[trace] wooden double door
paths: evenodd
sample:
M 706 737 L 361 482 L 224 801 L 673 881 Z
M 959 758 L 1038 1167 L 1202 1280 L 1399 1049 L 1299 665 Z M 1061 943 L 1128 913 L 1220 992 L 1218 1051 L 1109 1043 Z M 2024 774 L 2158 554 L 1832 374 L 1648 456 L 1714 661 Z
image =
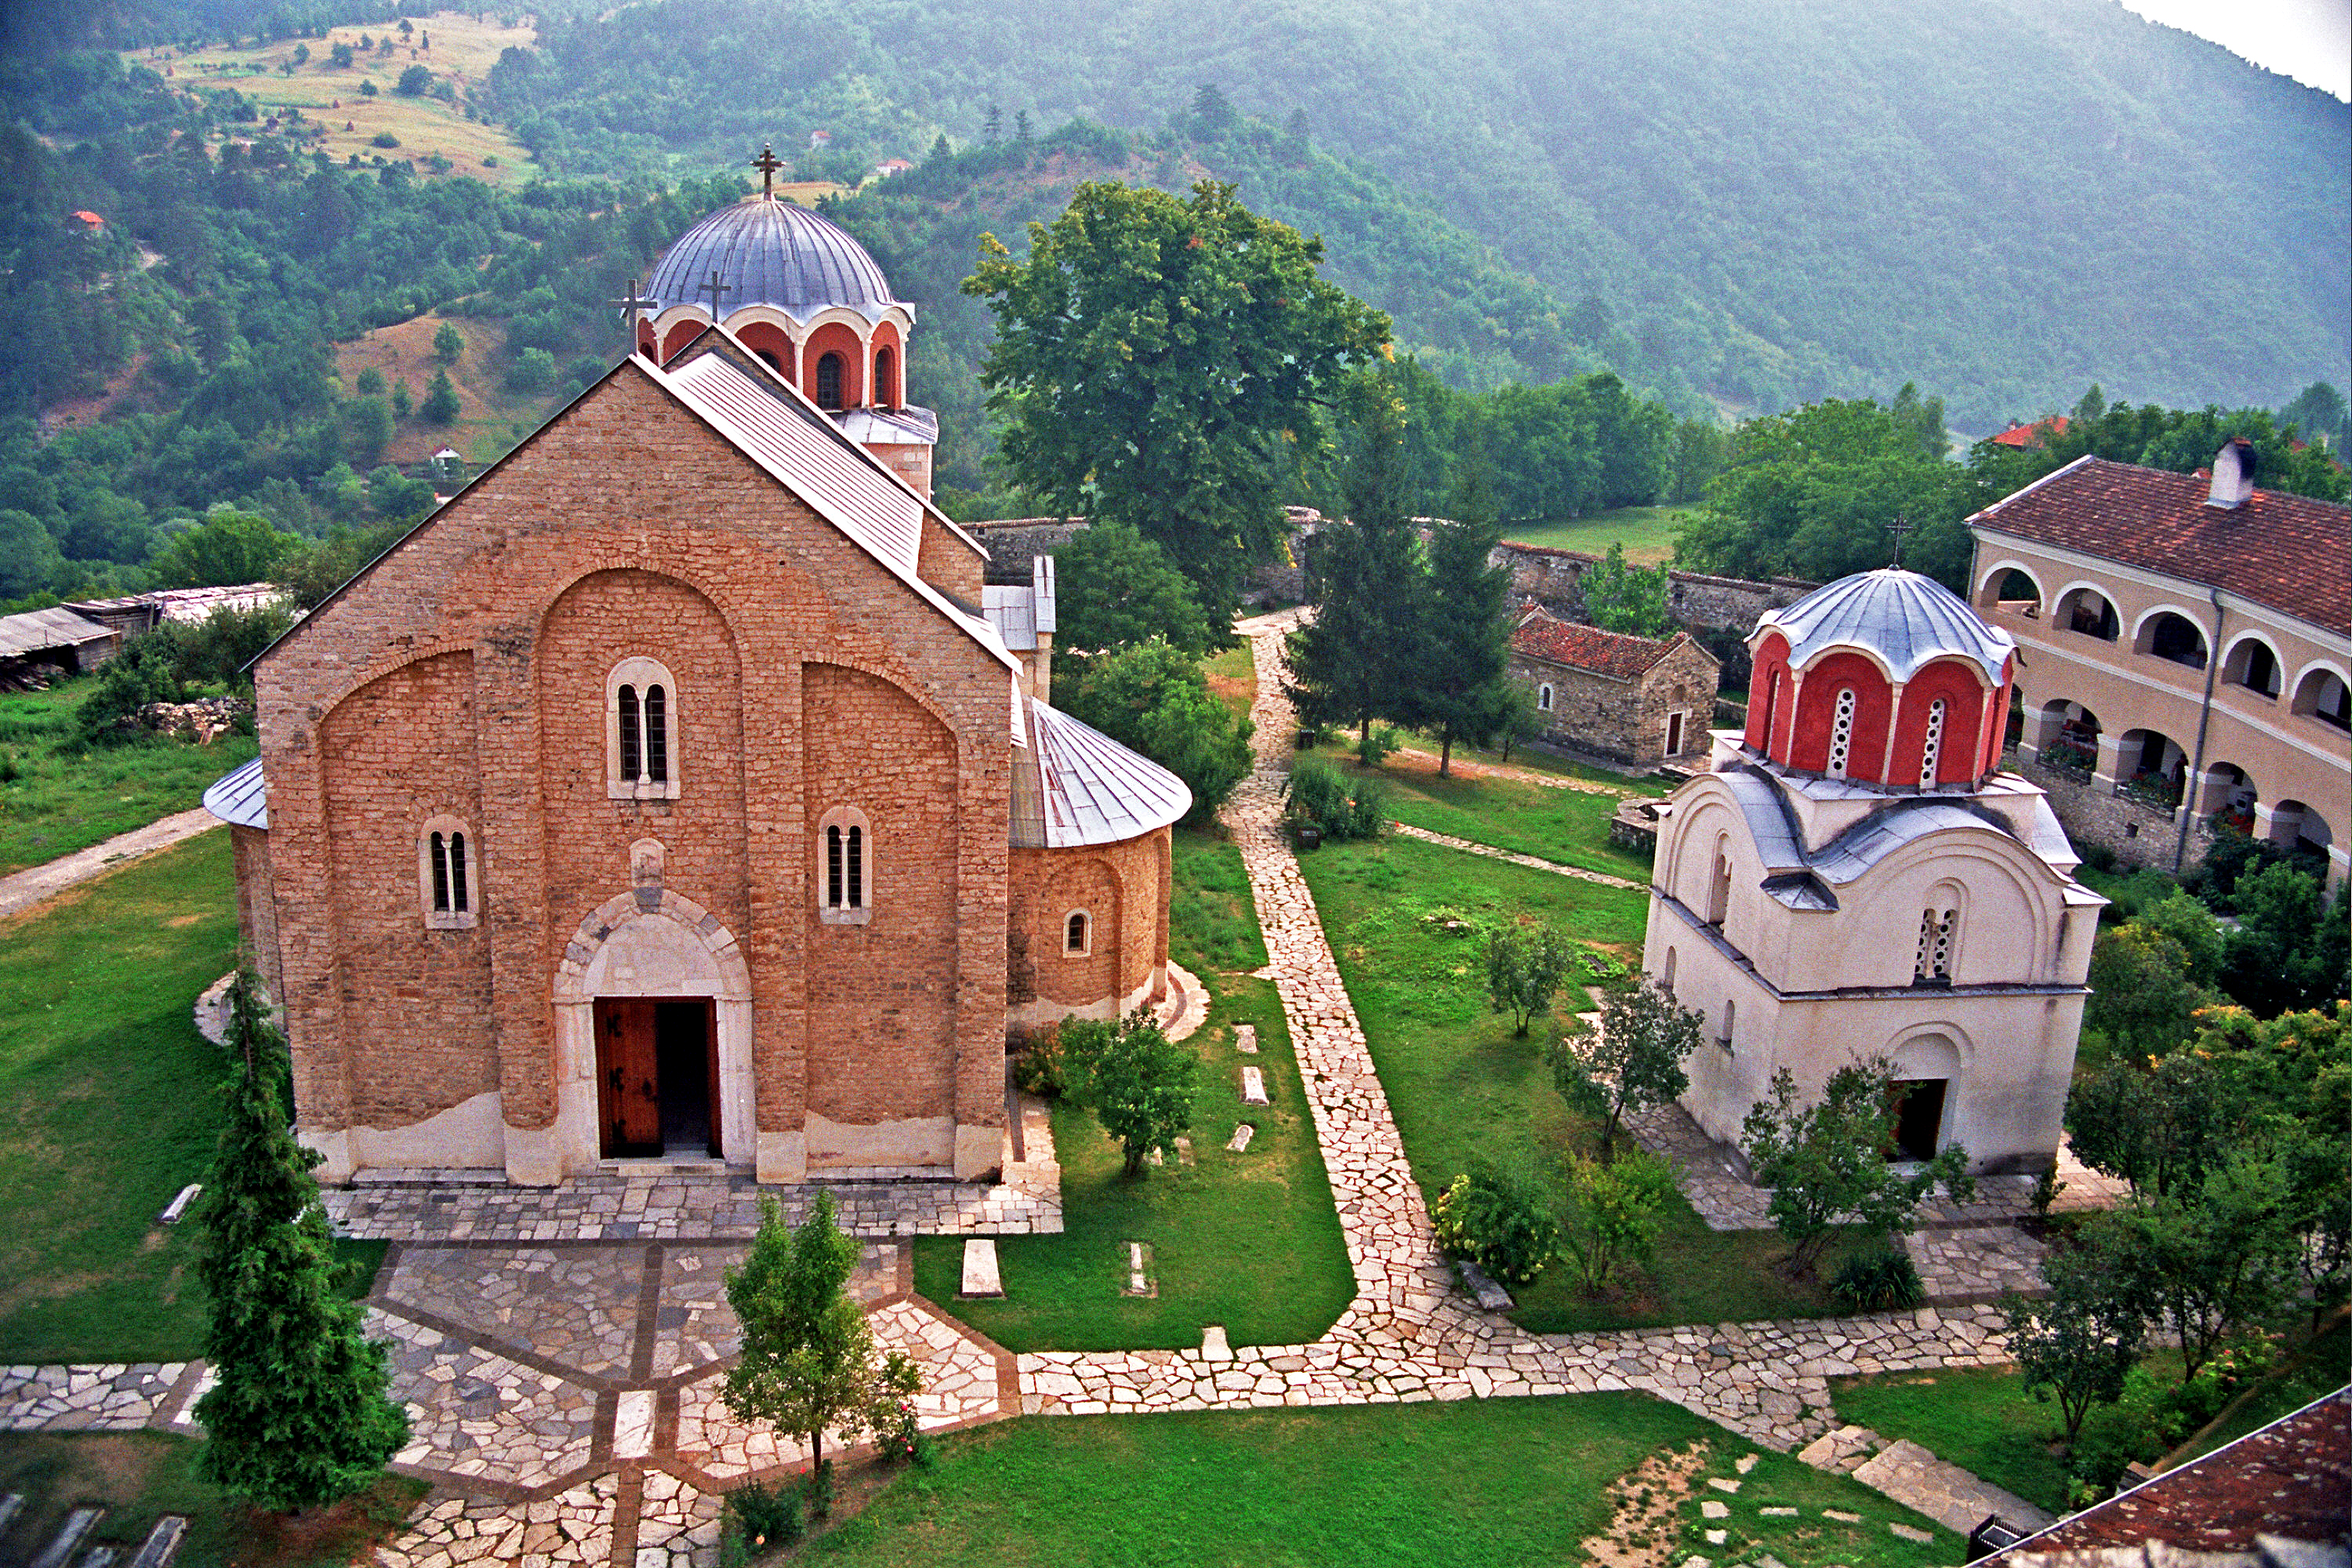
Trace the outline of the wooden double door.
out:
M 595 1009 L 602 1156 L 608 1158 L 696 1155 L 720 1156 L 715 1004 L 709 998 L 667 999 L 598 999 Z

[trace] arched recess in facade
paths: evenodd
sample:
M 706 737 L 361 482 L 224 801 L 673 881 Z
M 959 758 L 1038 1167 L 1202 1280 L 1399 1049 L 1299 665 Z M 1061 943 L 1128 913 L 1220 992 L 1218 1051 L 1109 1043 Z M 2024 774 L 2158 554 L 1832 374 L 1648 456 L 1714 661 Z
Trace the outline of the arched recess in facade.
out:
M 755 1156 L 751 991 L 748 965 L 733 934 L 700 906 L 666 889 L 650 900 L 646 888 L 616 894 L 581 921 L 555 970 L 551 996 L 556 1024 L 559 1122 L 565 1144 L 593 1170 L 598 1146 L 594 1005 L 597 1000 L 625 997 L 711 998 L 716 1016 L 719 1076 L 715 1088 L 722 1156 L 732 1165 L 751 1165 Z

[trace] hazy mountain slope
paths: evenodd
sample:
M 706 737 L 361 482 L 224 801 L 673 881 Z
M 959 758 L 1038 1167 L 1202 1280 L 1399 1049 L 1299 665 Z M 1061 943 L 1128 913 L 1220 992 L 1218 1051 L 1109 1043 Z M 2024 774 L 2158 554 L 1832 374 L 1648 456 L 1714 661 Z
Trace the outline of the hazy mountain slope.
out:
M 500 97 L 523 127 L 585 169 L 646 149 L 733 159 L 762 134 L 796 148 L 815 127 L 871 155 L 918 154 L 938 130 L 972 139 L 992 103 L 1049 126 L 1074 113 L 1128 127 L 1155 127 L 1208 81 L 1274 124 L 1302 110 L 1316 144 L 1383 174 L 1567 300 L 1596 295 L 1620 330 L 1606 352 L 1639 380 L 1684 378 L 1731 397 L 1768 402 L 1886 387 L 1910 376 L 1948 393 L 1963 426 L 2070 400 L 2091 379 L 2132 398 L 2276 402 L 2313 378 L 2348 379 L 2352 119 L 2343 104 L 2099 0 L 1962 0 L 1932 9 L 1858 0 L 1538 0 L 1490 11 L 1406 0 L 874 0 L 847 10 L 795 0 L 663 0 L 546 26 L 539 59 L 499 76 Z

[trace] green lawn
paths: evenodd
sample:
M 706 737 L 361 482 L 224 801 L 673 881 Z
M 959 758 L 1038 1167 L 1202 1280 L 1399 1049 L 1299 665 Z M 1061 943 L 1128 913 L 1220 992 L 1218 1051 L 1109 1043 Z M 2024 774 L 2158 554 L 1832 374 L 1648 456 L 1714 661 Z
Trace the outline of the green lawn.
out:
M 135 863 L 4 928 L 0 955 L 0 1211 L 11 1218 L 0 1239 L 0 1363 L 176 1359 L 195 1352 L 203 1318 L 189 1230 L 153 1228 L 154 1216 L 184 1183 L 202 1177 L 218 1134 L 220 1053 L 194 1031 L 190 1008 L 198 993 L 235 964 L 237 937 L 227 835 L 212 833 Z
M 1203 661 L 1203 671 L 1212 690 L 1241 718 L 1248 719 L 1255 690 L 1255 662 L 1251 645 L 1246 639 L 1234 638 L 1231 646 Z
M 2023 1394 L 2021 1373 L 2013 1369 L 1954 1369 L 1836 1380 L 1832 1384 L 1833 1405 L 1842 1420 L 1869 1427 L 1887 1439 L 1910 1439 L 1947 1460 L 2051 1512 L 2064 1513 L 2068 1476 L 2063 1460 L 2051 1447 L 2063 1426 L 2056 1405 L 2036 1403 Z
M 1705 1443 L 1705 1474 L 1728 1477 L 1749 1446 L 1678 1407 L 1637 1395 L 1601 1395 L 1307 1410 L 1016 1420 L 946 1437 L 937 1467 L 906 1473 L 860 1515 L 806 1550 L 808 1558 L 877 1568 L 950 1562 L 1052 1568 L 1214 1563 L 1507 1566 L 1582 1561 L 1580 1542 L 1610 1524 L 1608 1484 L 1666 1447 Z M 1671 1561 L 1696 1552 L 1724 1562 L 1728 1552 L 1770 1552 L 1792 1568 L 1919 1568 L 1958 1561 L 1960 1539 L 1938 1529 L 1930 1546 L 1895 1539 L 1886 1525 L 1933 1526 L 1853 1481 L 1765 1452 L 1730 1502 L 1736 1542 L 1720 1552 L 1705 1545 L 1697 1495 L 1681 1503 Z M 1762 1519 L 1762 1506 L 1800 1506 L 1800 1520 Z M 1851 1527 L 1821 1517 L 1825 1507 L 1861 1515 Z
M 1507 527 L 1504 537 L 1511 542 L 1603 555 L 1611 542 L 1622 542 L 1629 563 L 1654 564 L 1669 561 L 1674 553 L 1675 535 L 1695 505 L 1616 509 L 1570 521 L 1544 525 Z
M 42 692 L 0 695 L 0 875 L 58 858 L 199 804 L 205 786 L 257 754 L 250 737 L 226 736 L 207 747 L 161 737 L 139 743 L 78 752 L 72 749 L 79 707 L 97 688 L 88 677 L 59 683 Z
M 916 1288 L 1011 1350 L 1198 1347 L 1206 1324 L 1223 1323 L 1234 1344 L 1295 1343 L 1319 1338 L 1353 1297 L 1354 1284 L 1275 985 L 1245 973 L 1266 963 L 1238 850 L 1204 834 L 1176 835 L 1171 955 L 1210 985 L 1215 1004 L 1193 1042 L 1203 1064 L 1192 1136 L 1196 1163 L 1157 1168 L 1137 1182 L 1123 1177 L 1120 1154 L 1089 1113 L 1064 1103 L 1054 1113 L 1066 1228 L 1060 1236 L 1001 1237 L 997 1248 L 1006 1296 L 1003 1300 L 959 1300 L 961 1239 L 932 1237 L 915 1241 Z M 1157 1298 L 1123 1296 L 1128 1242 L 1153 1247 Z M 1264 1070 L 1273 1105 L 1242 1112 L 1238 1068 L 1252 1059 Z M 1233 1025 L 1255 1023 L 1261 1053 L 1249 1059 L 1233 1049 Z M 1224 1146 L 1243 1119 L 1259 1129 L 1246 1152 L 1232 1153 Z
M 1577 789 L 1548 786 L 1495 774 L 1475 777 L 1460 773 L 1440 777 L 1432 767 L 1401 765 L 1394 759 L 1381 770 L 1391 785 L 1391 816 L 1412 826 L 1562 864 L 1647 883 L 1651 869 L 1651 856 L 1626 850 L 1609 842 L 1609 826 L 1622 795 L 1653 793 L 1626 784 L 1620 794 L 1602 795 Z
M 1587 1005 L 1583 989 L 1571 987 L 1525 1040 L 1487 1003 L 1480 939 L 1446 934 L 1438 921 L 1455 916 L 1479 927 L 1518 917 L 1549 921 L 1580 942 L 1606 945 L 1625 963 L 1638 964 L 1647 897 L 1405 839 L 1325 847 L 1300 860 L 1369 1043 L 1417 1182 L 1432 1196 L 1479 1158 L 1525 1158 L 1541 1166 L 1565 1147 L 1593 1148 L 1599 1128 L 1559 1099 L 1540 1054 L 1548 1032 Z M 1777 1232 L 1712 1232 L 1679 1195 L 1670 1200 L 1655 1263 L 1646 1279 L 1600 1300 L 1581 1296 L 1566 1268 L 1557 1265 L 1519 1293 L 1515 1321 L 1539 1332 L 1830 1314 L 1837 1310 L 1817 1281 L 1791 1284 L 1772 1267 L 1787 1249 Z M 1821 1272 L 1832 1275 L 1844 1252 L 1834 1246 Z

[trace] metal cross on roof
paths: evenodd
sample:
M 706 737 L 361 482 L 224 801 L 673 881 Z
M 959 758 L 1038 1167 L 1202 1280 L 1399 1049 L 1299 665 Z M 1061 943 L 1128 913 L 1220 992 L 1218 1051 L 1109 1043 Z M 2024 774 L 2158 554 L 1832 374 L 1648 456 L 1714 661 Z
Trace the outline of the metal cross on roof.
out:
M 777 158 L 770 143 L 763 143 L 762 153 L 760 156 L 751 161 L 750 166 L 760 171 L 763 175 L 762 199 L 772 199 L 772 178 L 775 172 L 783 166 L 783 161 Z
M 1900 568 L 1904 535 L 1912 526 L 1904 516 L 1898 514 L 1895 520 L 1885 526 L 1894 540 L 1892 567 Z
M 695 291 L 698 295 L 708 294 L 710 299 L 709 313 L 714 322 L 719 317 L 719 296 L 735 289 L 735 286 L 725 281 L 719 271 L 714 268 L 704 280 L 696 286 Z
M 625 299 L 609 302 L 626 312 L 630 349 L 634 353 L 637 339 L 640 316 L 644 311 L 659 310 L 659 300 L 641 294 L 638 278 L 631 277 Z

